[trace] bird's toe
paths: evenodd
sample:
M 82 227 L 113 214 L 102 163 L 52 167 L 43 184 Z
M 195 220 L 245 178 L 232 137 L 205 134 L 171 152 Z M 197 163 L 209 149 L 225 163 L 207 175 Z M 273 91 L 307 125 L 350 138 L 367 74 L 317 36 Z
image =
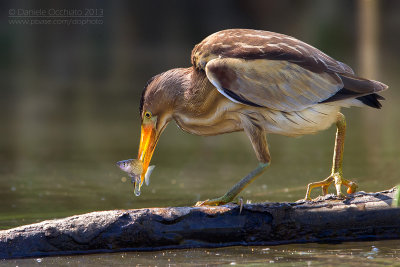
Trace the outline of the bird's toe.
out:
M 202 201 L 195 202 L 197 203 L 194 205 L 195 207 L 204 206 L 208 204 L 205 204 L 208 200 L 209 199 Z

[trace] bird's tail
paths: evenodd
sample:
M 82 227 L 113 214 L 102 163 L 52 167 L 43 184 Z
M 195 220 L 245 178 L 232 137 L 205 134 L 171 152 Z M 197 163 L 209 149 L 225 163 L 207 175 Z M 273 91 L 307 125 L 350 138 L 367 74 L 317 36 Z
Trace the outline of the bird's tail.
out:
M 382 105 L 380 102 L 380 100 L 385 100 L 385 98 L 378 94 L 374 93 L 373 94 L 365 95 L 366 96 L 357 97 L 356 99 L 362 102 L 363 104 L 368 106 L 371 107 L 379 109 L 383 106 Z
M 325 100 L 321 103 L 334 102 L 340 102 L 345 104 L 354 105 L 366 105 L 375 108 L 381 109 L 382 105 L 379 101 L 385 99 L 380 95 L 376 93 L 386 90 L 388 86 L 378 81 L 370 80 L 358 77 L 343 74 L 339 74 L 344 86 L 336 94 Z

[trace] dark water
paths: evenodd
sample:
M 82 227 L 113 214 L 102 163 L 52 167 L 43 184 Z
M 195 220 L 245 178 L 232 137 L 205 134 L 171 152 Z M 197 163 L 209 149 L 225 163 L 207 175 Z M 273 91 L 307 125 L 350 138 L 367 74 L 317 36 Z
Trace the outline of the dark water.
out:
M 397 241 L 375 241 L 373 242 L 352 242 L 340 244 L 299 244 L 264 247 L 231 247 L 215 249 L 205 249 L 175 250 L 151 252 L 138 252 L 103 254 L 96 254 L 81 256 L 70 256 L 41 258 L 23 259 L 0 261 L 0 265 L 15 266 L 46 266 L 50 265 L 65 266 L 141 266 L 185 266 L 190 265 L 209 266 L 220 265 L 233 266 L 237 265 L 242 266 L 260 266 L 271 264 L 282 266 L 374 266 L 400 266 L 400 243 Z

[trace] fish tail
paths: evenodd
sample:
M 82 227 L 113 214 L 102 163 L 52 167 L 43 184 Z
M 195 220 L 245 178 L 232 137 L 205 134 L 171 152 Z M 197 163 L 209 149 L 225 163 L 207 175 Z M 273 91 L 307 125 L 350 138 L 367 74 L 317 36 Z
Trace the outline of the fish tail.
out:
M 145 182 L 147 186 L 149 185 L 150 181 L 150 176 L 153 171 L 155 167 L 155 165 L 150 165 L 152 166 L 149 166 L 146 172 L 145 177 Z

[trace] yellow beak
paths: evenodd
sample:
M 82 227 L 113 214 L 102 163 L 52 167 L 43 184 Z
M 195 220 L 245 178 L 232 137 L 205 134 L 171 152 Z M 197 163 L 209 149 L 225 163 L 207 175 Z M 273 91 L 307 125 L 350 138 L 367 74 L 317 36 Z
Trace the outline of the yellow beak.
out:
M 138 154 L 138 159 L 142 161 L 143 165 L 143 170 L 141 176 L 141 181 L 140 186 L 143 184 L 147 170 L 148 168 L 154 151 L 158 140 L 158 137 L 156 131 L 156 127 L 155 123 L 151 122 L 147 122 L 149 123 L 142 123 L 141 128 L 141 133 L 140 144 Z

